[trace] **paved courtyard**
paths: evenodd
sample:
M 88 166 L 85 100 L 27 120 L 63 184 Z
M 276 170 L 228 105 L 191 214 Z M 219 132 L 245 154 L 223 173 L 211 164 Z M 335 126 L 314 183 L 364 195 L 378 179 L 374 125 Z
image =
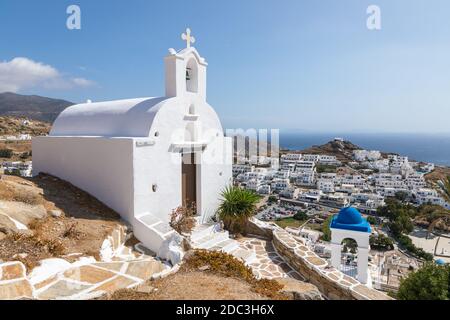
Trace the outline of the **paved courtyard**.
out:
M 255 238 L 244 238 L 239 239 L 241 248 L 254 251 L 256 254 L 256 259 L 251 263 L 249 265 L 252 269 L 256 277 L 261 278 L 273 279 L 276 278 L 284 278 L 291 277 L 300 280 L 304 280 L 301 276 L 288 265 L 276 252 L 271 242 L 266 240 Z
M 140 254 L 132 253 L 129 248 L 123 247 L 124 255 L 116 257 L 111 262 L 99 262 L 92 258 L 81 260 L 72 264 L 63 259 L 55 258 L 43 260 L 41 266 L 37 267 L 28 276 L 23 264 L 17 261 L 0 264 L 0 299 L 38 299 L 42 300 L 83 299 L 88 299 L 112 292 L 118 289 L 134 287 L 153 277 L 157 277 L 170 271 L 171 267 L 155 258 L 147 255 L 142 252 Z

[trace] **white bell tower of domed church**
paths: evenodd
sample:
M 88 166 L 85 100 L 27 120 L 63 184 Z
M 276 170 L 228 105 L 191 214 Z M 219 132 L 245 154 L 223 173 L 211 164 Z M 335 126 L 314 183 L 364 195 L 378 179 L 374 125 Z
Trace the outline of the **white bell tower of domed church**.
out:
M 337 270 L 341 270 L 341 260 L 342 242 L 346 239 L 351 239 L 357 242 L 357 280 L 369 286 L 371 285 L 368 273 L 368 257 L 370 248 L 369 239 L 371 232 L 371 228 L 366 219 L 362 218 L 361 213 L 356 208 L 350 207 L 345 207 L 340 210 L 339 214 L 334 216 L 330 224 L 331 236 L 331 263 Z
M 195 42 L 195 38 L 191 35 L 191 31 L 188 27 L 185 33 L 182 34 L 182 39 L 187 41 L 187 47 L 177 53 L 173 48 L 169 49 L 169 55 L 165 57 L 165 65 L 166 97 L 181 97 L 185 95 L 196 95 L 201 99 L 206 100 L 206 72 L 207 64 L 204 58 L 200 56 L 195 48 L 190 45 Z

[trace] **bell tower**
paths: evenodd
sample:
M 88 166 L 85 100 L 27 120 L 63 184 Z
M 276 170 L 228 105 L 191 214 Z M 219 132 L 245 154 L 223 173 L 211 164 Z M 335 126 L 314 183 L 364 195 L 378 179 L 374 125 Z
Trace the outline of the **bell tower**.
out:
M 204 58 L 200 56 L 195 48 L 190 45 L 195 42 L 195 38 L 191 34 L 191 30 L 188 28 L 185 33 L 182 34 L 182 39 L 186 41 L 187 45 L 186 48 L 178 52 L 174 48 L 169 49 L 169 54 L 165 58 L 165 77 L 166 97 L 179 97 L 187 95 L 196 95 L 206 101 L 206 72 L 207 64 Z

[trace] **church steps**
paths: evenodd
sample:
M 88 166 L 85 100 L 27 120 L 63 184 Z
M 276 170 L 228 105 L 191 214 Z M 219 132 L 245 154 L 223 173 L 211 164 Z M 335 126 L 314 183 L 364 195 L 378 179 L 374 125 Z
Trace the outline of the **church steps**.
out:
M 218 230 L 218 226 L 214 224 L 198 224 L 193 230 L 190 236 L 190 238 L 192 242 L 196 242 L 205 237 L 213 233 Z
M 236 240 L 230 239 L 228 239 L 224 241 L 219 243 L 215 246 L 210 249 L 220 251 L 227 253 L 229 253 L 234 250 L 238 248 L 239 248 L 239 244 Z
M 193 242 L 193 246 L 196 248 L 201 249 L 209 249 L 215 246 L 219 243 L 229 239 L 229 235 L 228 231 L 220 231 L 222 232 L 217 232 L 209 234 Z

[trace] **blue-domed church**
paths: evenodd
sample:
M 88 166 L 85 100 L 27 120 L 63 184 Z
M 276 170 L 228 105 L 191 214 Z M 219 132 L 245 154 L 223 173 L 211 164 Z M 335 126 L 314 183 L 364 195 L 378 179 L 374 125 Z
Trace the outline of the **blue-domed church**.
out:
M 370 281 L 368 273 L 368 256 L 370 248 L 369 241 L 369 237 L 371 233 L 371 227 L 367 220 L 363 218 L 360 212 L 355 207 L 343 207 L 338 214 L 334 216 L 330 224 L 331 234 L 331 265 L 340 271 L 341 265 L 341 244 L 343 240 L 349 238 L 355 240 L 358 246 L 357 267 L 357 279 L 364 284 L 370 285 Z

